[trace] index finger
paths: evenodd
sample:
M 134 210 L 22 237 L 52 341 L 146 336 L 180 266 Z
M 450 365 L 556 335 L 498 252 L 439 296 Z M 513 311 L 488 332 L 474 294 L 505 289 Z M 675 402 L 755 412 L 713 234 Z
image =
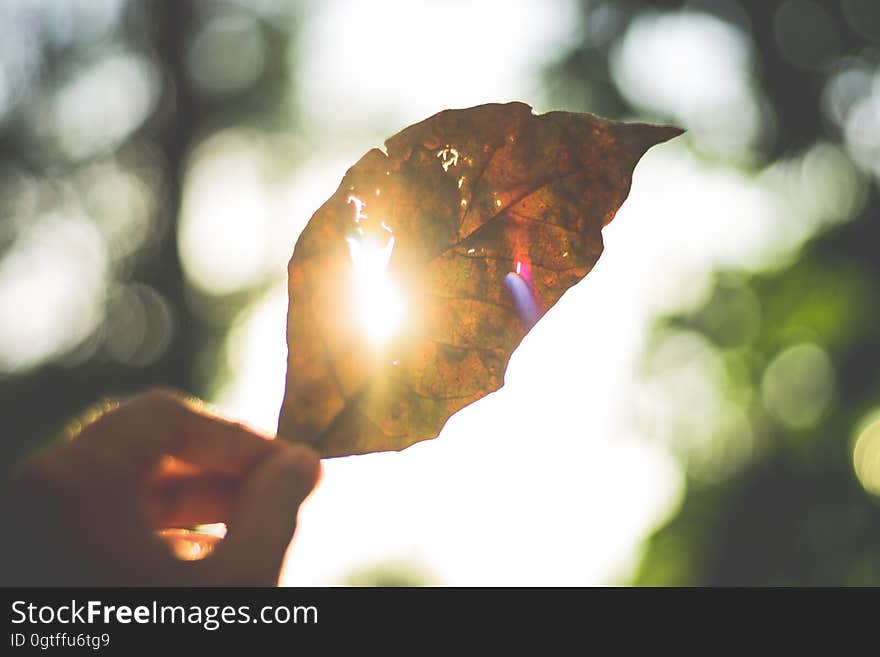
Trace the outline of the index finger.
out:
M 170 455 L 205 470 L 231 476 L 241 476 L 266 457 L 285 447 L 268 436 L 244 425 L 221 417 L 176 392 L 165 389 L 155 389 L 130 399 L 106 414 L 85 430 L 80 438 L 72 444 L 90 448 L 121 472 L 138 473 L 151 469 L 162 457 Z

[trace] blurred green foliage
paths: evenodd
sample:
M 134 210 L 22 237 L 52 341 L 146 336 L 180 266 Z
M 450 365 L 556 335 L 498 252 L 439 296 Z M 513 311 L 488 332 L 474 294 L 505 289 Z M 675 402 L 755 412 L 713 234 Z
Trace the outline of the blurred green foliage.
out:
M 642 425 L 644 434 L 664 436 L 678 452 L 686 469 L 687 489 L 681 508 L 647 541 L 634 583 L 645 585 L 880 585 L 880 506 L 855 475 L 853 447 L 866 418 L 880 403 L 880 206 L 877 199 L 877 156 L 862 157 L 863 143 L 853 143 L 857 84 L 841 97 L 840 79 L 857 68 L 872 72 L 866 79 L 880 80 L 880 13 L 877 3 L 790 1 L 782 2 L 582 2 L 585 25 L 599 15 L 609 31 L 595 44 L 588 38 L 552 75 L 584 90 L 572 102 L 626 115 L 646 113 L 613 92 L 600 103 L 591 99 L 609 86 L 608 63 L 622 32 L 631 23 L 659 11 L 683 9 L 704 12 L 735 26 L 754 44 L 754 86 L 765 98 L 763 135 L 741 166 L 757 174 L 780 159 L 796 157 L 818 143 L 838 143 L 865 177 L 846 201 L 858 209 L 843 222 L 819 228 L 798 251 L 764 271 L 717 271 L 707 295 L 692 308 L 660 319 L 646 356 L 644 376 L 658 394 L 670 426 Z M 878 477 L 875 460 L 861 468 L 864 476 Z M 655 118 L 675 120 L 661 111 Z
M 156 384 L 168 384 L 204 397 L 223 368 L 218 347 L 242 301 L 260 289 L 261 279 L 231 295 L 208 296 L 195 289 L 186 278 L 179 251 L 178 230 L 187 164 L 194 146 L 206 135 L 230 126 L 249 131 L 254 140 L 274 138 L 297 127 L 295 93 L 286 53 L 296 37 L 297 5 L 220 1 L 110 0 L 102 2 L 71 0 L 63 2 L 7 3 L 0 9 L 4 38 L 0 93 L 0 254 L 4 257 L 0 370 L 0 412 L 3 418 L 0 476 L 24 454 L 56 436 L 70 416 L 104 396 L 119 396 Z M 292 147 L 283 156 L 298 157 Z

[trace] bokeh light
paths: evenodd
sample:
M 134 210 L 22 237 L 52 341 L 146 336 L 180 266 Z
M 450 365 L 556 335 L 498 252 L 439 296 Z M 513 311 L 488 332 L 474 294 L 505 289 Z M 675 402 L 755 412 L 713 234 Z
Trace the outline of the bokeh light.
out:
M 194 152 L 187 173 L 179 233 L 181 257 L 189 279 L 196 287 L 210 294 L 229 294 L 254 285 L 265 274 L 273 216 L 271 203 L 261 171 L 262 155 L 246 134 L 222 133 L 201 144 Z
M 832 17 L 822 5 L 812 0 L 787 0 L 777 9 L 774 19 L 774 32 L 779 47 L 784 57 L 795 66 L 810 70 L 817 69 L 831 61 L 839 52 L 838 36 L 835 30 Z
M 779 420 L 793 429 L 804 429 L 815 425 L 828 409 L 833 399 L 835 388 L 835 379 L 832 363 L 827 353 L 820 347 L 814 344 L 802 343 L 787 348 L 776 356 L 769 364 L 764 374 L 761 385 L 762 399 L 767 409 Z
M 880 415 L 875 413 L 863 422 L 860 430 L 858 431 L 853 451 L 853 459 L 854 469 L 859 481 L 868 493 L 880 497 Z
M 128 53 L 109 53 L 77 71 L 72 78 L 60 87 L 52 100 L 50 117 L 42 125 L 51 130 L 51 137 L 68 157 L 77 159 L 116 147 L 148 118 L 156 101 L 157 89 L 157 74 L 148 60 Z M 102 99 L 99 105 L 91 101 L 96 98 Z
M 842 0 L 841 6 L 845 19 L 850 27 L 867 38 L 876 42 L 880 42 L 880 9 L 877 4 L 871 0 Z
M 139 366 L 146 366 L 152 364 L 162 356 L 170 343 L 175 329 L 173 310 L 167 300 L 153 288 L 139 284 L 133 284 L 116 289 L 109 302 L 107 317 L 106 338 L 106 349 L 111 358 L 121 363 Z
M 22 228 L 13 250 L 0 261 L 0 331 L 0 370 L 10 372 L 33 367 L 74 347 L 88 336 L 102 321 L 107 257 L 103 242 L 94 227 L 81 216 L 47 215 Z
M 751 80 L 752 54 L 749 40 L 738 27 L 707 14 L 695 12 L 640 15 L 629 27 L 614 52 L 612 71 L 620 89 L 634 104 L 660 116 L 673 118 L 693 131 L 699 147 L 716 149 L 729 156 L 740 153 L 760 138 L 765 117 Z
M 216 95 L 235 93 L 250 86 L 262 72 L 267 54 L 263 36 L 254 16 L 245 11 L 233 11 L 229 10 L 208 19 L 194 37 L 187 55 L 187 68 L 195 83 L 206 93 Z

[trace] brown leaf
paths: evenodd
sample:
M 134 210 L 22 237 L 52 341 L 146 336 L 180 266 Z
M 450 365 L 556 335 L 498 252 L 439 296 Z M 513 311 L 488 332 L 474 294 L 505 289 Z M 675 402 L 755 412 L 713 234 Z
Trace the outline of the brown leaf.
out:
M 510 355 L 537 319 L 592 268 L 603 250 L 601 231 L 628 195 L 633 167 L 648 148 L 682 133 L 679 128 L 608 121 L 589 114 L 554 112 L 536 116 L 525 103 L 508 103 L 445 111 L 407 128 L 386 142 L 387 153 L 373 148 L 347 172 L 337 192 L 315 213 L 297 242 L 289 268 L 288 373 L 278 435 L 311 443 L 326 457 L 399 449 L 436 436 L 452 413 L 501 387 Z

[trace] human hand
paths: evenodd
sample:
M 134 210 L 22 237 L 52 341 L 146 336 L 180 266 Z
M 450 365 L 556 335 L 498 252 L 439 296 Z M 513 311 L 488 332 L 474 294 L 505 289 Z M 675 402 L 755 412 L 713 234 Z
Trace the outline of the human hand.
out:
M 86 426 L 73 440 L 51 446 L 27 461 L 10 482 L 2 503 L 2 583 L 6 585 L 59 585 L 274 586 L 295 527 L 298 508 L 315 486 L 320 476 L 320 460 L 310 448 L 266 437 L 242 425 L 218 417 L 173 392 L 159 389 L 133 397 Z M 227 522 L 227 535 L 207 559 L 186 562 L 176 559 L 168 545 L 155 535 L 157 529 Z

